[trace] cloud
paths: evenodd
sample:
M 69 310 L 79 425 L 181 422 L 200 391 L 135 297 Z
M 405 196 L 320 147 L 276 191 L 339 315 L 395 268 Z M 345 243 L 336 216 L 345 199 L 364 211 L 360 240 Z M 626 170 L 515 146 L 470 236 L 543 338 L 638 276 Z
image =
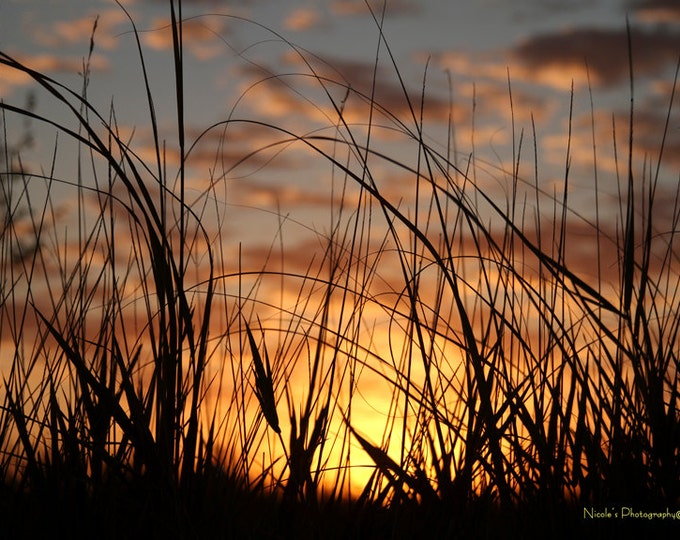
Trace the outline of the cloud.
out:
M 240 188 L 243 192 L 240 198 L 241 203 L 255 208 L 268 209 L 280 208 L 287 210 L 295 208 L 297 213 L 303 206 L 314 209 L 325 208 L 330 208 L 332 204 L 331 195 L 319 186 L 318 190 L 311 189 L 289 183 L 277 183 L 262 181 L 254 181 L 250 183 L 243 183 Z
M 643 22 L 660 23 L 675 23 L 680 22 L 680 7 L 676 0 L 643 0 L 634 8 L 635 18 Z
M 84 54 L 91 38 L 94 37 L 95 47 L 110 50 L 114 49 L 118 46 L 119 35 L 129 22 L 124 12 L 119 9 L 110 9 L 98 14 L 91 14 L 69 21 L 56 21 L 48 26 L 42 26 L 34 32 L 34 37 L 38 43 L 52 47 L 63 47 L 69 45 L 78 45 L 83 47 Z M 97 21 L 95 30 L 95 20 Z
M 289 114 L 303 114 L 308 118 L 325 124 L 337 122 L 337 113 L 324 92 L 329 91 L 336 106 L 342 108 L 345 122 L 367 123 L 371 114 L 371 104 L 376 105 L 372 113 L 388 117 L 391 124 L 396 118 L 412 124 L 412 114 L 420 115 L 421 90 L 408 85 L 404 86 L 392 69 L 380 66 L 376 69 L 373 61 L 350 60 L 337 57 L 303 57 L 292 52 L 283 56 L 278 64 L 278 70 L 270 69 L 274 73 L 283 73 L 280 77 L 269 79 L 261 91 L 267 94 L 265 98 L 258 101 L 258 111 L 266 111 L 277 118 Z M 446 119 L 450 111 L 449 98 L 442 98 L 434 93 L 428 93 L 425 100 L 424 119 Z M 291 73 L 302 73 L 300 77 L 288 77 L 280 67 L 289 67 Z M 315 93 L 324 85 L 323 92 Z
M 319 26 L 322 20 L 321 16 L 318 10 L 313 8 L 297 8 L 289 15 L 288 15 L 284 21 L 284 28 L 293 31 L 306 31 Z
M 518 121 L 545 120 L 554 112 L 555 104 L 545 92 L 540 92 L 533 86 L 524 84 L 527 76 L 532 76 L 523 69 L 496 58 L 459 52 L 444 52 L 433 56 L 433 63 L 441 70 L 452 74 L 454 97 L 460 108 L 467 109 L 467 116 L 460 113 L 459 118 L 467 122 L 473 115 L 473 106 L 475 116 L 480 119 L 487 117 L 495 120 L 495 125 L 499 124 L 498 119 L 509 121 L 513 117 Z M 559 90 L 569 89 L 563 80 Z
M 195 142 L 188 157 L 190 166 L 205 171 L 211 170 L 216 175 L 234 177 L 247 176 L 264 168 L 270 167 L 279 170 L 294 170 L 304 165 L 295 153 L 286 149 L 288 145 L 284 143 L 278 144 L 289 137 L 271 128 L 256 123 L 234 122 L 225 127 L 218 126 L 202 134 L 196 128 L 188 129 L 187 138 Z
M 331 8 L 334 13 L 340 15 L 365 15 L 369 14 L 371 10 L 378 16 L 382 13 L 383 5 L 383 0 L 369 0 L 370 10 L 365 0 L 334 0 L 331 5 Z M 416 2 L 408 0 L 387 0 L 386 13 L 388 16 L 395 15 L 412 15 L 421 9 Z
M 225 30 L 223 18 L 213 17 L 199 17 L 185 20 L 182 25 L 183 44 L 199 60 L 208 60 L 214 58 L 222 53 L 224 45 L 220 36 Z M 153 30 L 143 33 L 142 38 L 145 44 L 155 50 L 161 51 L 173 49 L 172 29 L 169 18 L 163 17 L 157 17 L 152 23 Z
M 676 166 L 680 164 L 680 127 L 672 118 L 677 116 L 677 108 L 671 116 L 671 121 L 668 131 L 664 134 L 664 128 L 666 121 L 666 114 L 663 109 L 640 108 L 634 111 L 633 146 L 640 161 L 646 157 L 648 161 L 651 159 L 652 166 L 656 166 L 658 157 L 661 153 L 664 162 L 671 163 Z M 627 112 L 617 113 L 616 124 L 623 133 L 616 137 L 624 140 L 619 143 L 627 144 L 628 127 L 629 117 Z M 624 149 L 625 146 L 618 146 Z
M 627 35 L 625 29 L 573 29 L 554 34 L 543 34 L 527 38 L 511 50 L 510 57 L 523 68 L 523 77 L 544 83 L 559 79 L 574 79 L 576 84 L 587 84 L 587 76 L 586 65 L 590 75 L 591 83 L 596 86 L 610 87 L 627 80 L 629 71 Z M 670 63 L 676 62 L 680 44 L 680 34 L 662 28 L 646 29 L 633 27 L 630 32 L 635 77 L 652 75 L 660 72 Z
M 32 80 L 30 76 L 22 71 L 11 68 L 3 64 L 0 64 L 0 96 L 8 97 L 14 88 L 31 84 Z
M 18 62 L 33 70 L 43 74 L 61 73 L 74 74 L 83 73 L 83 58 L 60 56 L 49 54 L 28 55 L 24 54 L 10 55 Z M 33 81 L 31 77 L 22 71 L 0 64 L 0 95 L 8 96 L 15 87 L 31 85 Z M 103 71 L 109 69 L 109 62 L 107 58 L 95 53 L 90 60 L 90 70 Z
M 244 5 L 250 5 L 254 4 L 259 0 L 183 0 L 182 4 L 184 13 L 193 6 L 200 6 L 207 5 L 219 7 L 230 6 L 241 7 Z M 130 0 L 136 2 L 143 2 L 151 4 L 160 5 L 167 8 L 167 0 Z

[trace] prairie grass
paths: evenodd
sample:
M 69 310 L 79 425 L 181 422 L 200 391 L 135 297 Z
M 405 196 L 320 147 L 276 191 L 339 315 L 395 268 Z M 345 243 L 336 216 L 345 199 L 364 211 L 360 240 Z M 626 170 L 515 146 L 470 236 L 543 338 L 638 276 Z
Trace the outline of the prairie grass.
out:
M 375 13 L 380 49 L 400 82 L 411 117 L 401 118 L 382 106 L 372 85 L 366 93 L 325 75 L 318 60 L 276 34 L 307 67 L 297 80 L 312 81 L 319 111 L 328 111 L 326 128 L 303 133 L 260 119 L 229 115 L 191 142 L 187 137 L 181 2 L 171 2 L 177 167 L 168 164 L 142 44 L 132 19 L 155 153 L 149 160 L 118 127 L 115 110 L 98 111 L 90 100 L 88 59 L 77 91 L 0 52 L 0 64 L 32 77 L 40 95 L 71 116 L 70 122 L 37 113 L 31 104 L 0 103 L 2 115 L 52 126 L 57 133 L 52 162 L 38 173 L 27 169 L 3 132 L 0 345 L 3 379 L 0 410 L 0 509 L 9 534 L 29 536 L 58 531 L 77 537 L 391 538 L 560 537 L 653 527 L 648 523 L 583 519 L 584 508 L 626 507 L 675 511 L 680 503 L 680 431 L 678 365 L 677 185 L 672 212 L 657 212 L 662 181 L 673 94 L 657 154 L 638 164 L 634 156 L 635 108 L 629 117 L 627 148 L 613 146 L 619 207 L 617 223 L 600 220 L 597 158 L 602 147 L 592 134 L 595 218 L 585 218 L 570 205 L 571 136 L 567 145 L 561 194 L 542 190 L 537 134 L 514 133 L 513 156 L 507 172 L 509 196 L 501 201 L 479 187 L 484 170 L 473 155 L 462 161 L 453 151 L 455 140 L 428 143 L 424 118 L 427 97 L 409 94 Z M 288 269 L 283 229 L 289 215 L 278 214 L 280 229 L 260 267 L 244 266 L 243 246 L 230 246 L 220 186 L 249 162 L 301 148 L 325 163 L 333 182 L 329 230 L 307 227 L 321 248 L 302 271 Z M 229 147 L 231 131 L 253 125 L 270 133 L 270 143 L 214 170 L 203 193 L 187 190 L 192 151 L 206 133 L 222 133 L 222 150 Z M 66 189 L 72 202 L 68 232 L 51 193 Z M 394 156 L 378 142 L 385 133 L 408 144 L 412 152 Z M 66 158 L 77 165 L 75 178 L 57 176 L 57 162 Z M 410 194 L 390 189 L 387 176 L 409 178 Z M 273 76 L 306 99 L 293 77 Z M 590 253 L 593 262 L 585 272 L 577 253 Z M 532 181 L 520 174 L 526 161 L 533 165 Z M 365 396 L 377 388 L 382 398 L 374 403 Z

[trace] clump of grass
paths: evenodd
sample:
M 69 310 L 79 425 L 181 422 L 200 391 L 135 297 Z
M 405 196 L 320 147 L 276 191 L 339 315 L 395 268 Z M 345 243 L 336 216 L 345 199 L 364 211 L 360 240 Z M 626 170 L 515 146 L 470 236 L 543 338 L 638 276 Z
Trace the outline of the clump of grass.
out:
M 102 115 L 90 102 L 88 59 L 80 91 L 74 91 L 2 53 L 0 64 L 30 76 L 46 96 L 69 113 L 76 126 L 10 103 L 0 103 L 3 114 L 23 116 L 58 130 L 53 163 L 61 159 L 61 137 L 77 144 L 77 178 L 58 178 L 54 168 L 39 174 L 7 166 L 1 177 L 4 188 L 18 180 L 23 189 L 3 192 L 1 345 L 13 362 L 4 374 L 0 416 L 0 463 L 3 509 L 22 517 L 37 508 L 74 535 L 106 527 L 102 534 L 273 537 L 336 537 L 489 536 L 509 529 L 522 536 L 581 532 L 583 506 L 676 504 L 680 497 L 677 282 L 675 237 L 679 206 L 666 221 L 655 212 L 673 95 L 655 166 L 638 167 L 633 158 L 634 108 L 630 112 L 628 149 L 612 148 L 617 164 L 625 152 L 617 228 L 599 220 L 583 223 L 569 204 L 571 150 L 567 144 L 562 195 L 546 195 L 540 187 L 538 134 L 514 133 L 509 200 L 498 201 L 480 188 L 474 159 L 463 167 L 451 154 L 453 140 L 440 152 L 425 138 L 425 95 L 415 99 L 403 82 L 376 14 L 380 46 L 391 63 L 411 116 L 402 119 L 381 106 L 374 85 L 367 92 L 325 75 L 326 66 L 279 36 L 299 57 L 332 112 L 327 130 L 304 133 L 234 113 L 204 131 L 222 130 L 225 142 L 233 128 L 252 123 L 273 133 L 272 143 L 212 173 L 210 185 L 193 203 L 187 199 L 186 175 L 193 145 L 186 142 L 181 3 L 171 2 L 178 168 L 169 173 L 141 42 L 132 18 L 156 159 L 146 162 L 119 130 L 114 110 Z M 258 154 L 293 146 L 306 148 L 328 165 L 340 194 L 328 232 L 313 230 L 323 249 L 302 273 L 286 270 L 284 244 L 255 270 L 229 260 L 216 248 L 227 240 L 207 223 L 208 207 L 218 196 L 218 184 Z M 592 278 L 572 265 L 570 229 L 577 223 L 591 229 L 598 271 Z M 51 196 L 56 187 L 73 189 L 77 232 L 75 240 L 61 235 Z M 382 432 L 363 432 L 363 394 L 372 384 L 384 387 Z M 411 178 L 413 207 L 393 196 L 380 174 L 385 168 Z M 414 153 L 393 156 L 376 141 L 381 129 L 400 136 Z M 527 138 L 533 142 L 535 178 L 527 183 L 520 173 Z M 19 203 L 26 205 L 33 248 L 15 256 L 27 229 L 19 227 Z M 615 254 L 616 279 L 607 276 L 604 245 Z M 349 123 L 351 106 L 365 112 L 365 124 Z M 536 201 L 531 206 L 517 194 L 523 182 Z M 358 463 L 371 470 L 357 492 Z M 45 190 L 40 204 L 28 197 L 34 184 Z M 269 291 L 278 281 L 281 298 L 278 304 Z M 295 78 L 278 75 L 273 78 L 292 87 Z M 381 342 L 380 325 L 387 329 L 387 344 Z

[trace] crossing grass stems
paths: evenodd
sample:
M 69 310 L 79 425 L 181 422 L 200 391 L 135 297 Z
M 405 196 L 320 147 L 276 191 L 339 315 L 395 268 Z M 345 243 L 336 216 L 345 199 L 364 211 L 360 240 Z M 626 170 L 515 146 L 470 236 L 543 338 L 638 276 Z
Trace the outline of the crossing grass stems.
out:
M 0 413 L 1 509 L 9 532 L 38 533 L 43 526 L 73 534 L 264 538 L 369 538 L 533 536 L 572 535 L 612 524 L 584 522 L 581 509 L 620 504 L 667 507 L 680 503 L 680 437 L 678 377 L 677 199 L 671 217 L 655 212 L 676 83 L 675 78 L 657 157 L 641 169 L 634 159 L 633 65 L 627 148 L 612 147 L 620 172 L 620 214 L 616 229 L 597 218 L 589 223 L 598 271 L 593 279 L 571 268 L 569 229 L 579 215 L 570 208 L 571 120 L 561 194 L 545 194 L 540 186 L 538 134 L 516 133 L 510 81 L 513 143 L 509 199 L 500 202 L 480 189 L 474 155 L 462 161 L 452 154 L 454 140 L 445 141 L 443 153 L 425 140 L 426 89 L 418 100 L 408 91 L 382 30 L 383 12 L 373 12 L 382 55 L 391 63 L 411 115 L 403 119 L 382 107 L 375 94 L 324 76 L 311 56 L 271 30 L 303 62 L 334 116 L 329 131 L 300 134 L 267 121 L 230 115 L 203 132 L 222 131 L 227 146 L 231 128 L 248 123 L 269 129 L 276 141 L 224 170 L 197 199 L 187 199 L 186 173 L 194 144 L 186 139 L 182 4 L 170 1 L 178 167 L 170 173 L 139 32 L 131 16 L 156 156 L 147 161 L 118 127 L 115 110 L 97 111 L 88 95 L 96 22 L 78 91 L 1 52 L 3 67 L 29 76 L 42 93 L 70 114 L 73 125 L 39 113 L 33 106 L 0 102 L 3 119 L 19 116 L 55 128 L 54 162 L 40 174 L 27 169 L 4 135 L 2 185 L 2 266 L 0 323 L 3 373 Z M 324 248 L 303 274 L 264 266 L 255 270 L 226 255 L 224 231 L 209 228 L 206 217 L 229 173 L 264 151 L 293 145 L 302 146 L 322 159 L 344 193 L 329 232 L 314 231 Z M 371 376 L 389 388 L 383 434 L 364 432 L 357 408 L 363 379 Z M 408 209 L 383 188 L 380 165 L 385 163 L 411 178 L 417 205 Z M 76 240 L 61 235 L 51 195 L 57 186 L 75 193 Z M 414 161 L 392 159 L 374 140 L 387 128 L 412 144 Z M 54 171 L 65 138 L 77 147 L 75 180 L 59 178 Z M 391 345 L 377 349 L 368 317 L 377 310 L 388 324 Z M 535 178 L 528 182 L 519 174 L 527 139 L 533 142 Z M 361 102 L 367 115 L 363 126 L 351 124 L 344 109 Z M 594 197 L 599 206 L 596 130 L 592 112 Z M 618 277 L 610 278 L 602 267 L 605 249 L 614 250 Z M 278 279 L 281 285 L 280 306 L 264 290 Z M 364 483 L 356 489 L 357 462 L 371 467 Z M 516 193 L 523 182 L 536 197 L 532 207 Z M 398 271 L 398 282 L 383 279 L 381 267 Z M 292 305 L 283 302 L 283 288 L 296 297 Z M 46 193 L 40 201 L 32 197 L 37 185 Z

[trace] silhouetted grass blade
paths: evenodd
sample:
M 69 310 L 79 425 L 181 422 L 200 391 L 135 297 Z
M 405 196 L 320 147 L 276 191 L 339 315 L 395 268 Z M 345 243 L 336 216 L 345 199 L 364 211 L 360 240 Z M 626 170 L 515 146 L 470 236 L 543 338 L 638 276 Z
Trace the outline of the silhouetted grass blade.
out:
M 248 324 L 245 327 L 250 345 L 252 357 L 253 372 L 255 377 L 255 391 L 263 413 L 269 425 L 277 434 L 281 433 L 276 405 L 272 375 L 268 357 L 265 350 L 266 367 L 263 362 L 257 344 Z

